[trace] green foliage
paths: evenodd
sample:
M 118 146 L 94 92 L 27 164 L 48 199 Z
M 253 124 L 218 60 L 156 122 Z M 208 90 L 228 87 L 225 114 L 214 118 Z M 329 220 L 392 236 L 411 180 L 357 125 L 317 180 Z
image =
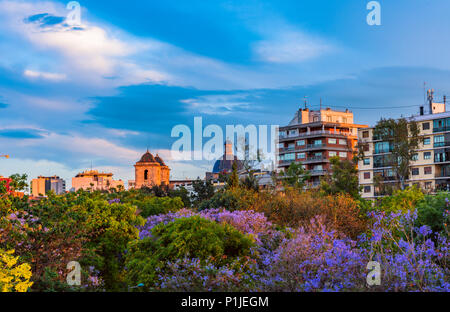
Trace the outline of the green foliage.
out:
M 425 195 L 424 199 L 418 202 L 417 206 L 418 216 L 417 220 L 418 226 L 426 225 L 431 227 L 432 231 L 445 234 L 446 226 L 450 221 L 448 215 L 449 205 L 448 201 L 450 198 L 450 193 L 442 192 L 435 195 Z
M 203 181 L 198 178 L 197 180 L 193 182 L 193 186 L 194 192 L 191 199 L 194 206 L 198 206 L 203 201 L 211 199 L 214 195 L 214 188 L 211 182 L 212 181 Z
M 322 181 L 321 188 L 326 194 L 335 195 L 340 193 L 347 194 L 356 199 L 359 199 L 360 197 L 361 186 L 359 184 L 358 171 L 354 162 L 347 160 L 342 160 L 338 157 L 332 157 L 330 160 L 332 170 L 332 174 L 328 176 Z
M 404 190 L 399 190 L 395 192 L 392 196 L 383 197 L 377 205 L 377 209 L 388 213 L 394 212 L 392 213 L 402 212 L 413 211 L 418 203 L 423 200 L 425 195 L 423 193 L 418 187 L 414 186 L 408 188 Z
M 309 172 L 304 169 L 302 164 L 300 163 L 292 162 L 291 164 L 286 170 L 281 172 L 281 178 L 282 182 L 285 187 L 292 187 L 299 190 L 303 189 L 306 183 L 310 178 L 310 176 Z
M 413 159 L 415 152 L 419 145 L 419 130 L 417 122 L 403 118 L 397 120 L 391 119 L 381 119 L 377 124 L 374 130 L 374 137 L 382 141 L 387 142 L 393 147 L 391 153 L 387 155 L 389 165 L 391 165 L 395 174 L 398 178 L 400 182 L 400 188 L 404 189 L 410 173 L 410 164 Z
M 232 172 L 228 178 L 227 183 L 227 188 L 231 189 L 234 188 L 239 187 L 240 182 L 239 177 L 237 171 L 237 163 L 235 162 L 233 162 L 232 168 Z
M 190 208 L 192 204 L 191 201 L 188 190 L 184 187 L 180 187 L 179 189 L 175 190 L 170 190 L 168 195 L 173 198 L 178 197 L 182 199 L 185 208 Z
M 181 198 L 177 197 L 173 198 L 167 197 L 147 197 L 139 203 L 138 207 L 141 211 L 140 215 L 145 218 L 150 217 L 148 216 L 154 215 L 165 214 L 171 212 L 175 212 L 183 208 L 184 204 Z
M 15 191 L 22 191 L 27 189 L 29 185 L 28 185 L 27 181 L 28 177 L 27 174 L 21 174 L 23 175 L 18 174 L 14 174 L 10 176 L 10 179 L 12 179 L 12 181 L 10 184 L 11 189 L 12 189 Z
M 126 257 L 127 279 L 129 285 L 136 285 L 142 282 L 145 286 L 144 289 L 151 290 L 157 277 L 157 273 L 165 269 L 166 262 L 186 259 L 198 259 L 204 261 L 210 261 L 216 265 L 223 265 L 231 263 L 238 257 L 242 256 L 246 256 L 250 254 L 250 248 L 254 245 L 254 241 L 250 236 L 243 234 L 230 225 L 226 224 L 219 224 L 213 221 L 198 216 L 194 216 L 189 218 L 181 218 L 167 224 L 160 224 L 153 228 L 152 233 L 153 237 L 134 241 L 129 243 Z
M 244 188 L 236 187 L 236 188 L 221 190 L 216 193 L 210 200 L 203 201 L 198 207 L 199 211 L 200 210 L 219 208 L 225 208 L 230 211 L 241 210 L 250 210 L 254 204 L 257 199 L 255 191 Z
M 155 227 L 151 232 L 158 238 L 157 242 L 157 251 L 156 255 L 159 259 L 166 260 L 170 260 L 181 259 L 185 257 L 193 257 L 203 259 L 211 257 L 211 256 L 219 260 L 222 256 L 233 257 L 248 255 L 252 242 L 251 238 L 243 234 L 228 224 L 220 224 L 197 216 L 187 218 L 182 218 L 168 224 L 167 225 L 161 224 Z

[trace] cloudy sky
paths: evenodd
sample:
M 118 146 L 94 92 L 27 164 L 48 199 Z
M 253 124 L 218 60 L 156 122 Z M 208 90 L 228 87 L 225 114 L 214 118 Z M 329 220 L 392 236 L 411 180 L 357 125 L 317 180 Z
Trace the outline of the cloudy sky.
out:
M 216 124 L 223 127 L 228 124 L 286 125 L 307 96 L 310 108 L 317 108 L 321 97 L 325 106 L 353 110 L 357 124 L 373 124 L 380 118 L 416 114 L 423 101 L 424 82 L 435 90 L 439 100 L 444 94 L 450 95 L 450 17 L 450 2 L 446 0 L 381 0 L 382 26 L 369 26 L 366 22 L 367 0 L 219 1 L 211 0 L 119 1 L 81 0 L 81 26 L 67 25 L 67 1 L 40 1 L 0 0 L 0 154 L 11 154 L 11 159 L 0 160 L 0 174 L 27 173 L 31 178 L 40 175 L 59 175 L 68 180 L 76 173 L 91 167 L 114 172 L 116 177 L 126 180 L 134 178 L 133 165 L 148 147 L 154 154 L 159 153 L 172 166 L 172 178 L 204 176 L 204 172 L 212 167 L 212 162 L 188 161 L 182 162 L 171 160 L 169 151 L 176 138 L 171 138 L 171 129 L 178 124 L 193 125 L 194 116 L 203 117 L 203 125 Z

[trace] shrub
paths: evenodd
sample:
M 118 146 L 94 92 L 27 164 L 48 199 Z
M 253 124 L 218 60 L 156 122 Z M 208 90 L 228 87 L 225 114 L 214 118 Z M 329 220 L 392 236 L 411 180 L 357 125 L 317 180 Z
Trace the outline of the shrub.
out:
M 26 263 L 18 265 L 18 261 L 19 257 L 13 257 L 14 250 L 6 251 L 0 249 L 0 292 L 27 292 L 33 283 L 29 281 L 32 275 L 30 265 Z
M 292 239 L 285 240 L 275 252 L 265 255 L 263 262 L 266 272 L 261 285 L 263 291 L 286 291 L 290 292 L 307 291 L 331 291 L 354 290 L 363 288 L 364 276 L 364 256 L 355 248 L 355 242 L 347 239 L 339 239 L 338 233 L 328 230 L 324 223 L 324 218 L 313 218 L 308 226 L 299 228 Z
M 150 217 L 148 216 L 154 215 L 165 214 L 171 212 L 175 212 L 179 210 L 185 206 L 181 198 L 177 197 L 173 198 L 167 197 L 149 197 L 139 202 L 138 206 L 141 211 L 141 216 L 145 218 Z
M 393 195 L 384 197 L 381 199 L 377 206 L 377 210 L 386 212 L 387 213 L 395 213 L 400 212 L 405 213 L 408 211 L 414 211 L 417 204 L 424 199 L 424 194 L 420 189 L 415 186 L 402 190 L 396 191 Z
M 355 239 L 359 235 L 367 230 L 367 226 L 366 217 L 360 209 L 359 203 L 349 196 L 341 194 L 336 196 L 318 194 L 311 191 L 300 193 L 293 191 L 287 191 L 286 193 L 268 194 L 262 194 L 255 205 L 255 210 L 264 213 L 270 221 L 279 225 L 295 228 L 302 226 L 308 225 L 311 219 L 319 215 L 324 216 L 324 221 L 328 228 L 335 229 L 349 237 Z
M 438 232 L 444 234 L 442 235 L 448 234 L 446 230 L 450 220 L 449 213 L 449 197 L 450 197 L 448 193 L 439 193 L 435 195 L 426 195 L 424 199 L 417 204 L 417 208 L 418 214 L 417 222 L 418 226 L 426 225 L 430 227 L 433 232 Z
M 126 257 L 127 279 L 131 284 L 144 283 L 145 289 L 158 288 L 156 271 L 163 275 L 167 264 L 183 259 L 199 259 L 204 265 L 207 261 L 219 267 L 225 266 L 233 262 L 239 257 L 244 257 L 250 255 L 250 249 L 253 245 L 253 240 L 248 236 L 240 232 L 228 224 L 220 224 L 198 216 L 179 218 L 166 224 L 162 222 L 154 227 L 148 232 L 149 236 L 129 244 L 128 252 Z
M 257 192 L 243 188 L 238 187 L 234 187 L 219 191 L 210 199 L 202 202 L 198 205 L 199 210 L 211 209 L 224 208 L 230 211 L 241 210 L 248 210 L 252 209 L 257 200 Z

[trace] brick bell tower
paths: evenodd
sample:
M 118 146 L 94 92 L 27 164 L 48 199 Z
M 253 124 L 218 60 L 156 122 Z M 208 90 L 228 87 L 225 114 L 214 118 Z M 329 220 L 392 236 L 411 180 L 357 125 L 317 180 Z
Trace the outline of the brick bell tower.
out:
M 155 158 L 148 150 L 135 165 L 135 188 L 139 189 L 143 187 L 148 187 L 159 186 L 163 184 L 169 185 L 170 169 L 158 155 Z

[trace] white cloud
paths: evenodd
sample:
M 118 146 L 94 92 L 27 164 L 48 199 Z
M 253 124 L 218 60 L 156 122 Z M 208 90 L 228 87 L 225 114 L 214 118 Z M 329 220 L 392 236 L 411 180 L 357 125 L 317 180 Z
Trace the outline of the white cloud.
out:
M 189 99 L 180 101 L 188 105 L 190 109 L 204 114 L 213 115 L 228 115 L 238 110 L 240 111 L 249 109 L 250 103 L 244 100 L 249 96 L 246 94 L 234 94 L 232 95 L 217 95 L 203 96 L 193 99 Z
M 67 78 L 65 74 L 52 73 L 35 71 L 31 70 L 25 70 L 24 72 L 24 76 L 31 78 L 40 78 L 48 80 L 57 81 L 61 81 L 66 79 Z
M 57 81 L 68 76 L 77 81 L 83 81 L 87 84 L 95 83 L 101 85 L 117 86 L 150 82 L 157 83 L 164 82 L 170 78 L 167 74 L 154 68 L 151 64 L 138 64 L 133 59 L 136 54 L 160 52 L 165 46 L 157 41 L 137 39 L 117 29 L 113 29 L 100 25 L 94 25 L 82 18 L 83 25 L 75 29 L 65 24 L 47 25 L 42 21 L 25 22 L 26 19 L 33 15 L 42 14 L 64 17 L 68 12 L 63 5 L 45 1 L 33 2 L 0 0 L 0 27 L 29 41 L 35 47 L 46 52 L 57 53 L 61 58 L 63 62 L 54 62 L 54 66 L 66 70 L 65 74 L 52 74 L 48 72 L 40 72 L 28 70 L 24 73 L 27 77 L 40 78 Z
M 268 39 L 258 42 L 254 46 L 254 51 L 256 54 L 258 59 L 266 62 L 275 63 L 298 63 L 313 59 L 331 51 L 333 49 L 331 45 L 325 43 L 320 39 L 309 36 L 299 31 L 287 31 L 278 33 L 275 35 L 271 35 Z

